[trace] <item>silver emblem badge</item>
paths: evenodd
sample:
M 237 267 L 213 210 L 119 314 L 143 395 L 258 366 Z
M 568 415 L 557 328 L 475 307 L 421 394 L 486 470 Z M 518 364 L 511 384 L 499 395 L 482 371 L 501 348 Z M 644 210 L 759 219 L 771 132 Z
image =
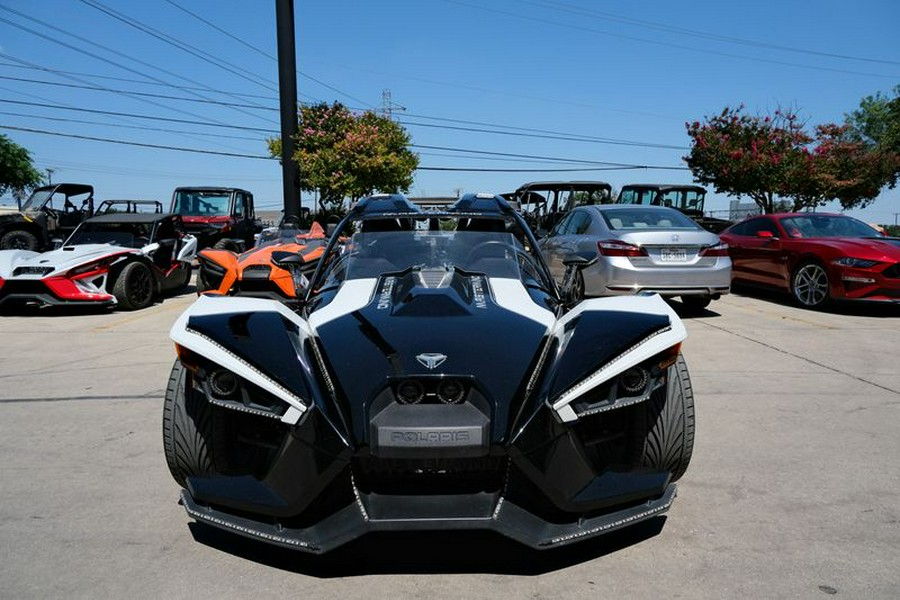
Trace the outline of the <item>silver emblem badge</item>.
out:
M 447 356 L 440 353 L 423 353 L 416 356 L 417 361 L 428 369 L 433 370 L 447 360 Z
M 673 242 L 677 242 L 680 240 L 680 236 L 676 234 L 675 234 L 671 236 L 672 243 Z

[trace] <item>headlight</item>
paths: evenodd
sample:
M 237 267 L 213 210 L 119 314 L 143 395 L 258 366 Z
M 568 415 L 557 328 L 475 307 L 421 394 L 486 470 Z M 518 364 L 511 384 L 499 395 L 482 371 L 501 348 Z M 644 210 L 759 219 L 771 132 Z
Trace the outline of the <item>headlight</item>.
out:
M 843 257 L 833 261 L 833 264 L 844 267 L 867 268 L 877 265 L 878 261 L 862 259 L 850 257 Z

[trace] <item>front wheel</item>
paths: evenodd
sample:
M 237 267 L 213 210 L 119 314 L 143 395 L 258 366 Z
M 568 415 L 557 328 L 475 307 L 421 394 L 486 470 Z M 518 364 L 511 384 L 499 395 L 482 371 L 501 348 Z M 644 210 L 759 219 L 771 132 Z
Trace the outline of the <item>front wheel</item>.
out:
M 672 483 L 681 478 L 687 469 L 691 459 L 694 441 L 695 419 L 693 391 L 688 370 L 683 358 L 680 354 L 675 363 L 667 368 L 666 384 L 652 393 L 649 399 L 636 407 L 633 434 L 633 456 L 637 465 L 659 471 L 670 471 Z
M 187 477 L 206 474 L 214 474 L 219 472 L 214 461 L 213 443 L 217 428 L 221 427 L 215 407 L 193 388 L 192 375 L 186 371 L 180 361 L 176 361 L 172 368 L 165 394 L 162 427 L 164 453 L 171 474 L 180 487 L 185 487 Z
M 816 262 L 808 262 L 801 265 L 795 270 L 791 279 L 791 292 L 794 300 L 802 307 L 815 309 L 823 307 L 829 300 L 829 282 L 827 273 L 822 265 Z
M 152 304 L 155 292 L 154 287 L 153 274 L 148 266 L 140 262 L 131 262 L 125 266 L 119 274 L 113 286 L 113 293 L 120 307 L 126 310 L 136 310 L 144 308 Z

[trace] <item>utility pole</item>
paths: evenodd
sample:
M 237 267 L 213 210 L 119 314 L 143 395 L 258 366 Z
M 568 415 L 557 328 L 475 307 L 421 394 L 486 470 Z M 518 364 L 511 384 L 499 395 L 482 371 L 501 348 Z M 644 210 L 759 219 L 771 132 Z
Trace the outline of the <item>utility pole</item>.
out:
M 383 116 L 390 120 L 392 117 L 392 110 L 391 106 L 392 102 L 391 91 L 390 89 L 383 89 L 382 96 L 382 112 Z
M 295 139 L 299 132 L 297 92 L 294 7 L 293 0 L 276 0 L 276 14 L 279 78 L 282 153 L 281 153 L 284 205 L 284 217 L 300 217 L 300 197 L 299 168 L 293 157 L 295 150 Z
M 394 110 L 405 111 L 405 107 L 398 104 L 394 104 L 392 100 L 392 94 L 390 89 L 383 89 L 382 96 L 382 103 L 381 112 L 384 117 L 391 120 Z

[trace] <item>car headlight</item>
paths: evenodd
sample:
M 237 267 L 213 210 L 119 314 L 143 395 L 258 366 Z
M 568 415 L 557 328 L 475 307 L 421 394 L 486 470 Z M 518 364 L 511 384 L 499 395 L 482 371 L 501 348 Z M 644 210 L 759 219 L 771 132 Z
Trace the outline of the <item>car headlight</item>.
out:
M 849 257 L 843 257 L 833 261 L 833 264 L 844 267 L 867 268 L 871 267 L 878 263 L 878 261 L 857 258 Z

